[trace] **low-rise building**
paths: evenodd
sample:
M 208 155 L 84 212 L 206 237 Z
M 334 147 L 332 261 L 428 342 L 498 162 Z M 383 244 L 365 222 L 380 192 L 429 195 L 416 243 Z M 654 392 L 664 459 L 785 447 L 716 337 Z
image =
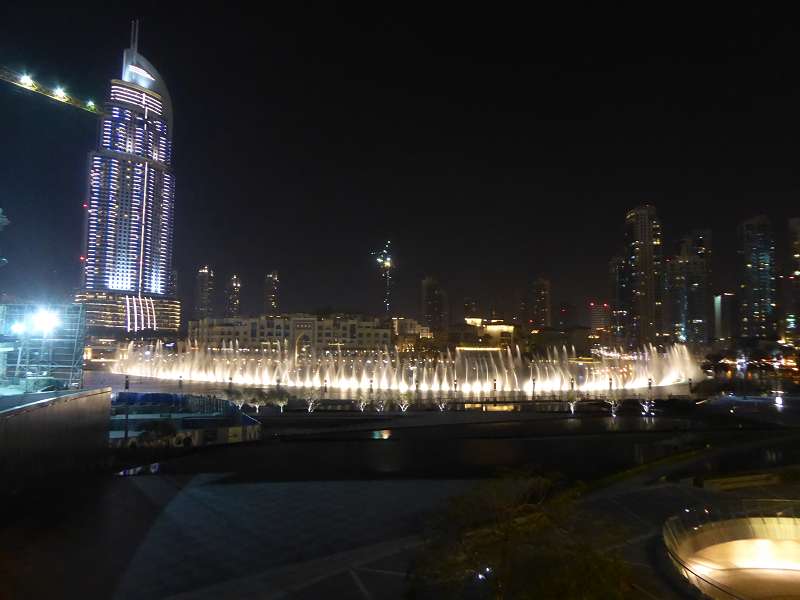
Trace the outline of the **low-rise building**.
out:
M 392 330 L 378 319 L 351 315 L 333 315 L 324 317 L 303 313 L 294 313 L 276 316 L 268 315 L 246 318 L 207 318 L 189 322 L 189 338 L 201 347 L 216 348 L 237 344 L 241 348 L 271 348 L 279 344 L 296 352 L 316 352 L 381 348 L 392 345 Z
M 396 347 L 402 352 L 413 351 L 417 348 L 420 340 L 427 340 L 433 338 L 431 330 L 414 319 L 402 317 L 393 317 L 391 321 Z

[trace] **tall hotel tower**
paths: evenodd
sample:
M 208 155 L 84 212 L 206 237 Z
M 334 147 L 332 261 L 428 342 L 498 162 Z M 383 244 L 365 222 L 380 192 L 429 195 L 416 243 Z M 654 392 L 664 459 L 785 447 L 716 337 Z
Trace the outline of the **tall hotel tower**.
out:
M 170 96 L 164 81 L 152 64 L 138 53 L 138 23 L 132 28 L 131 47 L 124 51 L 121 79 L 113 79 L 100 123 L 97 149 L 89 154 L 88 199 L 84 205 L 86 211 L 83 262 L 83 285 L 75 300 L 86 305 L 87 324 L 94 333 L 117 333 L 123 336 L 140 333 L 177 332 L 180 320 L 180 305 L 169 284 L 172 268 L 174 211 L 174 177 L 171 166 L 173 117 Z

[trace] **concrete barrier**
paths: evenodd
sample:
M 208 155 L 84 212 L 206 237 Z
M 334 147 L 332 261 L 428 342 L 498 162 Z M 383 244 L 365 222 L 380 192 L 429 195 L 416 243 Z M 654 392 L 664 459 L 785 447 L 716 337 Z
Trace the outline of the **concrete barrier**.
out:
M 56 483 L 64 478 L 93 471 L 107 464 L 109 453 L 108 437 L 109 433 L 111 388 L 103 388 L 76 392 L 56 392 L 49 394 L 29 394 L 1 399 L 0 412 L 0 494 L 16 493 L 27 487 Z

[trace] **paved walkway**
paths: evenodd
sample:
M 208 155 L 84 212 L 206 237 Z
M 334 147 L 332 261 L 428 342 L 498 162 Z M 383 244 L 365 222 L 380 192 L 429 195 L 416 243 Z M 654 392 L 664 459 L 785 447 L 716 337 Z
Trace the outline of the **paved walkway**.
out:
M 469 481 L 428 481 L 422 480 L 228 483 L 221 477 L 197 475 L 178 491 L 169 477 L 137 477 L 134 484 L 154 503 L 163 507 L 138 547 L 119 583 L 116 598 L 156 598 L 216 586 L 221 582 L 233 581 L 231 595 L 239 596 L 242 580 L 260 594 L 295 586 L 293 576 L 308 586 L 310 573 L 303 567 L 292 567 L 283 572 L 275 569 L 323 557 L 329 558 L 312 563 L 316 580 L 335 573 L 341 565 L 362 565 L 365 561 L 405 550 L 409 542 L 403 540 L 380 546 L 384 541 L 402 538 L 422 528 L 426 513 L 439 507 L 450 496 L 465 492 L 473 483 Z M 382 549 L 357 550 L 375 544 Z M 253 574 L 267 574 L 252 579 Z M 354 553 L 341 553 L 352 548 Z

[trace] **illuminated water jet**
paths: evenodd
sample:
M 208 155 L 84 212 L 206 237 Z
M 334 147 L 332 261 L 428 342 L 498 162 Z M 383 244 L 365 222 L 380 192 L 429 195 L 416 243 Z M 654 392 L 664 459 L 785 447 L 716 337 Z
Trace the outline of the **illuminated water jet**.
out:
M 332 391 L 342 398 L 391 391 L 400 395 L 410 393 L 425 397 L 439 397 L 443 392 L 451 396 L 480 397 L 495 395 L 520 395 L 535 399 L 568 392 L 571 401 L 607 390 L 611 392 L 679 384 L 701 376 L 701 372 L 685 346 L 674 344 L 661 353 L 649 346 L 637 352 L 599 351 L 589 358 L 577 357 L 574 351 L 551 349 L 545 356 L 529 360 L 517 349 L 488 349 L 478 352 L 446 351 L 433 358 L 401 353 L 394 349 L 346 353 L 326 353 L 321 356 L 296 355 L 285 343 L 261 350 L 240 349 L 236 344 L 215 349 L 200 348 L 192 344 L 181 344 L 177 350 L 166 349 L 159 341 L 154 345 L 135 345 L 132 341 L 121 353 L 114 372 L 142 377 L 190 382 L 223 383 L 240 386 L 283 386 L 291 388 Z M 371 400 L 378 405 L 384 401 L 382 397 Z

